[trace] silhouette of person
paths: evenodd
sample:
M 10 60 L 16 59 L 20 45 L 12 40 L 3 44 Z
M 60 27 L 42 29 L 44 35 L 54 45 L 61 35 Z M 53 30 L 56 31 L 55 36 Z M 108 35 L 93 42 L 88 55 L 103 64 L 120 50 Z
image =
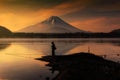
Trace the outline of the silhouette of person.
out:
M 56 47 L 54 43 L 55 42 L 51 42 L 52 46 L 51 44 L 52 52 L 52 56 L 55 56 L 55 53 Z

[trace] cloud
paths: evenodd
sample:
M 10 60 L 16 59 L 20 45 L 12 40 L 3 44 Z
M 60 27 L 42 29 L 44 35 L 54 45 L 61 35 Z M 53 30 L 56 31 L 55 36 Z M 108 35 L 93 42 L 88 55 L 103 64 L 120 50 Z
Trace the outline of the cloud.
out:
M 84 5 L 81 5 L 85 7 L 81 9 L 79 9 L 77 10 L 67 14 L 62 15 L 62 17 L 63 17 L 67 20 L 73 25 L 81 29 L 95 32 L 108 32 L 114 29 L 119 29 L 120 27 L 120 22 L 119 24 L 120 18 L 120 0 L 84 0 L 82 4 Z
M 77 28 L 89 31 L 96 32 L 109 32 L 114 29 L 120 29 L 120 22 L 119 24 L 120 18 L 110 18 L 100 17 L 98 18 L 93 18 L 82 21 L 77 21 L 71 22 L 71 24 L 77 27 Z
M 24 12 L 24 14 L 19 14 L 19 13 L 17 14 L 13 12 L 8 12 L 4 13 L 6 12 L 0 14 L 0 19 L 2 19 L 2 21 L 0 23 L 1 25 L 5 26 L 11 30 L 14 31 L 16 31 L 22 28 L 35 24 L 40 22 L 49 17 L 54 15 L 59 16 L 65 14 L 70 13 L 74 11 L 77 11 L 79 8 L 80 10 L 80 8 L 74 7 L 74 10 L 73 8 L 72 10 L 73 6 L 68 2 L 64 3 L 63 3 L 56 6 L 52 8 L 48 9 L 49 8 L 43 9 L 41 9 L 34 12 L 32 12 L 28 14 L 28 12 Z M 72 3 L 75 5 L 76 5 L 76 3 Z M 82 9 L 82 6 L 81 8 Z
M 90 10 L 95 11 L 112 11 L 110 10 L 114 11 L 113 10 L 117 11 L 120 10 L 120 0 L 0 0 L 0 7 L 1 5 L 0 10 L 2 12 L 15 12 L 13 13 L 17 12 L 15 13 L 19 12 L 19 14 L 22 13 L 24 14 L 24 12 L 28 12 L 29 13 L 41 10 L 42 9 L 51 9 L 61 4 L 69 3 L 71 5 L 71 9 L 73 9 L 80 8 L 84 6 L 85 10 L 88 11 L 86 10 L 92 11 Z M 79 11 L 82 9 L 78 10 Z M 68 7 L 67 5 L 66 7 Z
M 1 6 L 5 8 L 9 10 L 7 11 L 11 11 L 11 9 L 14 11 L 20 11 L 25 10 L 23 11 L 27 10 L 28 11 L 35 10 L 33 11 L 45 8 L 50 8 L 65 2 L 70 1 L 68 0 L 0 0 L 0 5 L 3 5 Z
M 79 27 L 80 28 L 93 31 L 96 30 L 103 31 L 108 31 L 112 29 L 116 28 L 120 28 L 119 25 L 120 23 L 118 23 L 117 18 L 120 18 L 120 0 L 0 0 L 0 19 L 2 19 L 2 21 L 0 23 L 2 25 L 4 25 L 14 31 L 19 29 L 30 25 L 35 24 L 51 16 L 56 15 L 54 16 L 59 16 L 64 19 L 68 22 L 73 24 Z M 114 22 L 114 25 L 110 23 L 111 21 Z M 107 24 L 107 26 L 109 25 L 111 27 L 106 27 Z M 16 26 L 20 27 L 18 28 L 14 27 Z M 93 26 L 92 28 L 89 26 Z M 108 28 L 109 28 L 109 30 L 107 29 Z M 100 26 L 104 26 L 102 27 Z
M 71 6 L 71 3 L 63 3 L 54 7 L 50 9 L 46 9 L 40 10 L 37 12 L 36 13 L 37 15 L 41 14 L 42 16 L 40 17 L 46 18 L 50 16 L 57 15 L 55 16 L 59 16 L 71 13 L 72 12 L 74 12 L 83 8 L 85 8 L 83 6 L 79 7 L 79 8 L 75 6 L 79 4 L 76 4 L 76 2 L 74 2 L 74 3 L 73 2 Z M 74 5 L 74 8 L 73 6 Z
M 75 15 L 80 16 L 85 16 L 83 17 L 88 16 L 86 17 L 93 16 L 91 17 L 96 16 L 115 16 L 119 15 L 120 11 L 120 0 L 87 0 L 83 1 L 83 0 L 82 1 L 80 0 L 78 3 L 82 2 L 83 5 L 78 5 L 80 8 L 80 6 L 84 6 L 83 10 L 81 10 L 81 9 L 75 12 L 70 13 L 65 15 L 65 16 L 69 15 L 68 16 L 72 15 L 75 16 Z M 72 6 L 72 3 L 71 4 Z
M 27 26 L 27 25 L 32 24 L 35 20 L 34 18 L 33 20 L 34 16 L 29 17 L 27 16 L 21 16 L 16 14 L 10 13 L 6 13 L 4 14 L 0 14 L 0 20 L 1 18 L 0 25 L 4 26 L 13 31 L 15 31 Z

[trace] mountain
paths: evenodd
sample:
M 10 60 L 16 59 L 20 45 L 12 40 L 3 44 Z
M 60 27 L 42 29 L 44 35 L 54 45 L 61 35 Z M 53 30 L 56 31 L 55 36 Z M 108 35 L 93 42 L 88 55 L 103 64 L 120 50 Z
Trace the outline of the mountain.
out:
M 34 33 L 73 33 L 80 32 L 84 32 L 86 31 L 80 30 L 77 28 L 76 28 L 73 26 L 64 21 L 60 18 L 56 16 L 51 16 L 51 17 L 37 24 L 30 26 L 29 26 L 18 31 L 19 32 Z
M 116 29 L 114 30 L 113 30 L 109 33 L 119 33 L 120 35 L 120 29 Z
M 8 36 L 12 34 L 12 32 L 8 29 L 2 26 L 0 26 L 0 37 Z

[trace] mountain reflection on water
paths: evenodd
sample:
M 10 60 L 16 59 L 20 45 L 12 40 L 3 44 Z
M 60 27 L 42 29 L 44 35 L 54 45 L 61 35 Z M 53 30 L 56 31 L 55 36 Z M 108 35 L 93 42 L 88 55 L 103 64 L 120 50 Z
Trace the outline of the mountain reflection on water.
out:
M 50 68 L 45 66 L 47 63 L 41 61 L 37 61 L 33 59 L 38 58 L 42 56 L 49 55 L 51 54 L 51 42 L 54 41 L 56 45 L 57 48 L 56 53 L 58 55 L 64 55 L 81 52 L 87 52 L 88 50 L 88 46 L 90 47 L 90 51 L 98 55 L 107 55 L 107 58 L 116 61 L 120 61 L 120 57 L 116 55 L 119 54 L 120 50 L 120 45 L 119 47 L 120 41 L 119 39 L 0 39 L 0 76 L 0 80 L 37 80 L 45 80 L 46 77 L 50 77 L 50 78 L 54 77 L 57 73 L 53 74 L 49 71 Z
M 4 41 L 0 42 L 0 50 L 4 50 L 5 49 L 11 45 L 11 42 L 2 42 Z

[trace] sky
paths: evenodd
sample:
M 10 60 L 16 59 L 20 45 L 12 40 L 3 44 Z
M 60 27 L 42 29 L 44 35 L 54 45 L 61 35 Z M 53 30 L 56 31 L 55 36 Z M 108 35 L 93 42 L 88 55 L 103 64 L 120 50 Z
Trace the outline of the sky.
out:
M 0 0 L 0 25 L 3 26 L 4 26 L 14 32 L 15 32 L 23 28 L 40 22 L 51 16 L 57 16 L 61 18 L 72 25 L 80 29 L 88 31 L 97 32 L 109 32 L 112 30 L 116 29 L 120 29 L 120 0 Z

